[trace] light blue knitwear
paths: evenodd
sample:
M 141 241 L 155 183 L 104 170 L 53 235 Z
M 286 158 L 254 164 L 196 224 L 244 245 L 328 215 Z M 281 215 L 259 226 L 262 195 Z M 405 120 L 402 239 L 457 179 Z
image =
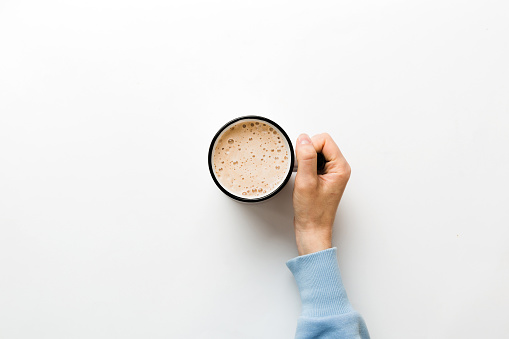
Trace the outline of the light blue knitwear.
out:
M 337 259 L 337 251 L 336 247 L 314 253 L 297 257 L 288 261 L 286 264 L 294 276 L 298 286 L 302 303 L 302 313 L 298 320 L 295 339 L 308 339 L 315 338 L 326 339 L 331 338 L 338 339 L 349 338 L 369 339 L 369 334 L 363 319 L 352 307 L 347 297 L 342 281 Z

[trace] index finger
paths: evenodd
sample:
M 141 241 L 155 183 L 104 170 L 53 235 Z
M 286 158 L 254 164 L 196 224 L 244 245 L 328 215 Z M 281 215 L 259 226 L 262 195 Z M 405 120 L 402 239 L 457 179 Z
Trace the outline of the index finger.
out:
M 341 172 L 347 170 L 349 166 L 346 160 L 341 152 L 339 148 L 330 135 L 326 133 L 321 133 L 323 134 L 316 135 L 311 138 L 314 147 L 317 153 L 321 153 L 324 155 L 326 162 L 326 173 L 337 172 Z

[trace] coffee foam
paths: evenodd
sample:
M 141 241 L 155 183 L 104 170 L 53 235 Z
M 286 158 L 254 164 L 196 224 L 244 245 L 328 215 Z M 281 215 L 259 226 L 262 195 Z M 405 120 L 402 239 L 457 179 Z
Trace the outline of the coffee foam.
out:
M 263 120 L 249 119 L 239 121 L 227 127 L 217 139 L 213 149 L 212 160 L 213 171 L 220 184 L 228 191 L 237 196 L 248 199 L 263 197 L 278 188 L 285 179 L 289 171 L 291 162 L 287 140 L 277 128 Z

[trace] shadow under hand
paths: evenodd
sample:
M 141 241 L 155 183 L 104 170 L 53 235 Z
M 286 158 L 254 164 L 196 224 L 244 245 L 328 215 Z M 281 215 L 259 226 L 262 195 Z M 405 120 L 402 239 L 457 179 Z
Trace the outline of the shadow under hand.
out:
M 294 178 L 293 176 L 279 193 L 269 200 L 258 204 L 240 204 L 239 209 L 252 220 L 256 220 L 258 231 L 262 237 L 283 242 L 289 244 L 295 244 L 295 239 L 293 225 L 293 219 L 294 215 L 292 199 L 292 195 L 294 183 Z

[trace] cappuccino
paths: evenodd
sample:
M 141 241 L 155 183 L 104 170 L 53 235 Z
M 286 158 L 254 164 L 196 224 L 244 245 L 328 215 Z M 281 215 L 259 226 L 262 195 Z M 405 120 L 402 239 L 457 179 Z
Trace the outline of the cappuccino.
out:
M 237 122 L 227 127 L 217 139 L 212 152 L 212 165 L 215 176 L 222 187 L 232 194 L 247 199 L 258 198 L 269 194 L 278 188 L 284 181 L 289 172 L 291 163 L 288 142 L 276 127 L 263 120 L 248 119 Z

